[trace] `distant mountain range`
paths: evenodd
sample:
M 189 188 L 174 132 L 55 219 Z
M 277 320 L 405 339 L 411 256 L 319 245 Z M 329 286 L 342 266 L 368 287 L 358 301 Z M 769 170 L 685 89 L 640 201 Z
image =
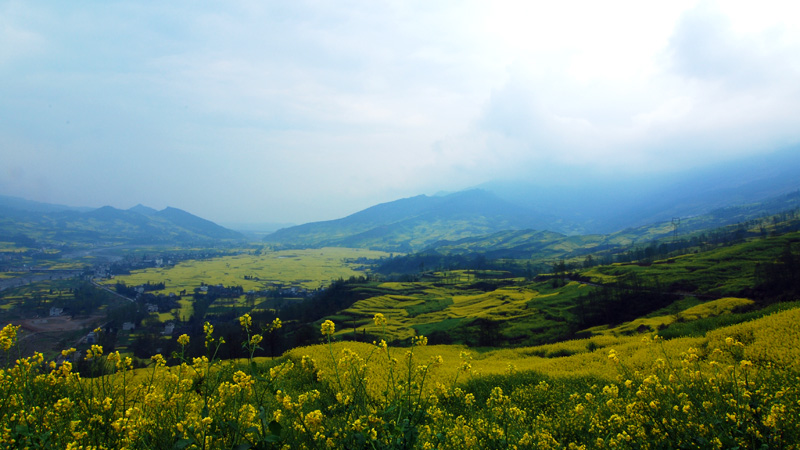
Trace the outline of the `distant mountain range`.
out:
M 533 227 L 544 228 L 549 224 L 557 222 L 557 218 L 535 213 L 501 199 L 488 191 L 475 189 L 443 196 L 428 196 L 422 195 L 377 205 L 341 219 L 306 224 L 283 229 L 264 237 L 266 242 L 285 246 L 306 247 L 336 246 L 378 248 L 390 251 L 409 252 L 423 248 L 442 239 L 457 239 L 505 230 L 521 229 Z
M 537 185 L 519 182 L 501 182 L 487 183 L 478 188 L 441 196 L 417 196 L 380 204 L 340 219 L 306 224 L 283 229 L 264 237 L 265 242 L 282 247 L 314 247 L 329 246 L 360 247 L 402 252 L 415 252 L 429 247 L 458 252 L 470 247 L 499 250 L 519 245 L 519 254 L 539 253 L 549 247 L 587 245 L 587 239 L 600 245 L 608 240 L 629 241 L 653 239 L 672 232 L 671 221 L 682 220 L 681 231 L 722 226 L 797 206 L 800 186 L 800 149 L 791 149 L 764 157 L 673 175 L 641 177 L 637 180 L 578 180 L 566 187 Z
M 709 167 L 664 174 L 653 173 L 636 176 L 598 176 L 593 179 L 566 178 L 562 183 L 537 184 L 534 177 L 525 182 L 495 181 L 477 186 L 494 193 L 505 200 L 530 210 L 558 217 L 562 220 L 543 229 L 569 234 L 615 233 L 626 228 L 706 214 L 713 210 L 732 206 L 757 203 L 800 189 L 800 146 L 768 154 L 755 156 Z
M 220 226 L 212 222 L 176 208 L 169 207 L 159 211 L 142 205 L 138 205 L 126 210 L 106 206 L 96 209 L 78 208 L 35 202 L 13 197 L 0 196 L 0 235 L 12 240 L 31 240 L 41 243 L 96 243 L 100 242 L 156 244 L 161 243 L 180 243 L 203 242 L 218 240 L 236 240 L 245 239 L 242 234 Z
M 452 254 L 480 251 L 489 255 L 558 255 L 572 247 L 585 249 L 587 245 L 612 245 L 656 239 L 672 232 L 671 222 L 680 221 L 680 232 L 717 227 L 796 207 L 800 198 L 800 151 L 799 147 L 721 165 L 673 174 L 619 178 L 570 179 L 551 176 L 551 184 L 538 184 L 534 181 L 502 181 L 486 183 L 472 189 L 445 195 L 421 195 L 380 204 L 340 219 L 287 227 L 266 235 L 263 241 L 276 247 L 291 248 L 332 246 L 370 248 L 406 253 L 429 249 Z M 172 207 L 159 211 L 140 204 L 125 211 L 108 206 L 97 209 L 77 208 L 29 201 L 0 195 L 0 238 L 32 239 L 43 242 L 101 242 L 170 243 L 252 239 L 264 235 L 248 230 L 248 236 Z

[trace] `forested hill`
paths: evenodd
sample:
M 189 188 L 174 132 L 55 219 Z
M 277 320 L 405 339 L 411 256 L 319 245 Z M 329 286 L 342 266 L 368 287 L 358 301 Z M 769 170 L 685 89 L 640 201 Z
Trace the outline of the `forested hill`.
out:
M 544 228 L 558 220 L 554 217 L 533 212 L 501 199 L 488 191 L 480 190 L 470 190 L 443 196 L 428 196 L 422 195 L 377 205 L 341 219 L 306 224 L 280 230 L 266 237 L 265 242 L 286 246 L 307 247 L 336 246 L 351 247 L 366 247 L 391 251 L 408 252 L 418 250 L 443 239 L 458 239 L 505 230 L 529 228 Z
M 529 230 L 508 230 L 481 236 L 475 236 L 453 241 L 438 241 L 424 250 L 446 255 L 481 254 L 488 258 L 543 259 L 572 258 L 594 252 L 646 245 L 661 240 L 673 241 L 680 240 L 698 233 L 738 224 L 745 226 L 747 222 L 784 212 L 800 208 L 800 191 L 767 199 L 761 202 L 720 208 L 699 216 L 680 218 L 647 225 L 629 228 L 609 234 L 579 235 L 570 236 L 558 233 Z M 775 218 L 776 222 L 785 219 Z
M 582 224 L 530 209 L 502 199 L 489 191 L 476 189 L 443 196 L 418 196 L 377 205 L 341 219 L 307 224 L 283 229 L 267 236 L 265 242 L 284 247 L 319 247 L 326 246 L 359 247 L 409 253 L 425 249 L 450 254 L 482 252 L 488 257 L 547 258 L 569 254 L 571 249 L 581 250 L 588 246 L 616 247 L 645 242 L 673 235 L 676 231 L 681 235 L 742 222 L 800 206 L 800 191 L 796 190 L 748 203 L 738 202 L 738 197 L 732 198 L 724 208 L 710 208 L 718 202 L 706 204 L 709 209 L 704 214 L 680 215 L 678 209 L 670 219 L 633 226 L 639 218 L 631 218 L 631 223 L 613 232 L 598 234 L 577 233 Z M 686 212 L 699 210 L 699 201 L 687 206 Z M 625 225 L 623 216 L 619 223 Z M 596 219 L 588 216 L 587 221 Z
M 532 176 L 525 180 L 497 180 L 478 185 L 506 200 L 535 211 L 545 211 L 562 219 L 563 224 L 554 224 L 543 229 L 570 234 L 609 234 L 631 227 L 638 227 L 670 220 L 677 217 L 683 218 L 704 215 L 721 208 L 762 202 L 800 189 L 800 147 L 796 146 L 778 151 L 673 173 L 642 173 L 637 175 L 599 176 L 584 179 L 575 177 L 568 173 L 552 175 L 550 184 Z
M 206 242 L 216 240 L 237 240 L 245 238 L 240 233 L 228 229 L 179 209 L 169 207 L 160 211 L 140 205 L 124 210 L 107 206 L 91 210 L 78 209 L 56 205 L 49 205 L 4 197 L 0 203 L 0 233 L 13 241 L 27 242 L 27 245 L 74 243 L 173 243 Z

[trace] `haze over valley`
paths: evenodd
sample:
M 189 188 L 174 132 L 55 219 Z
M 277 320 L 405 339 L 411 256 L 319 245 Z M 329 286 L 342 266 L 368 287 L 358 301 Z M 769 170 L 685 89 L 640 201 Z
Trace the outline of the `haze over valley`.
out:
M 679 1 L 660 4 L 632 2 L 320 2 L 31 2 L 12 0 L 0 3 L 0 448 L 187 449 L 531 449 L 798 448 L 800 425 L 800 111 L 800 7 L 792 2 Z

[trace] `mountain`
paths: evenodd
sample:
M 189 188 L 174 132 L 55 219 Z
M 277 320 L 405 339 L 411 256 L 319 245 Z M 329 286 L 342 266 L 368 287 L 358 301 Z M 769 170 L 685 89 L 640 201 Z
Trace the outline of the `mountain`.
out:
M 157 210 L 143 205 L 141 204 L 137 204 L 137 205 L 128 209 L 128 211 L 129 211 L 141 214 L 147 216 L 152 216 L 158 212 Z
M 283 229 L 265 237 L 265 242 L 288 247 L 307 247 L 330 246 L 362 247 L 402 252 L 414 252 L 430 246 L 451 247 L 451 252 L 464 252 L 473 247 L 492 252 L 518 247 L 514 254 L 551 254 L 542 245 L 558 247 L 557 240 L 566 248 L 587 246 L 587 240 L 597 240 L 596 245 L 605 245 L 609 239 L 618 244 L 651 240 L 673 233 L 672 222 L 679 222 L 681 232 L 717 227 L 794 207 L 796 200 L 788 194 L 800 190 L 800 149 L 794 148 L 781 152 L 676 174 L 622 179 L 566 180 L 564 184 L 538 185 L 531 182 L 509 181 L 486 183 L 475 189 L 434 197 L 422 195 L 377 205 L 341 219 L 307 224 Z M 557 233 L 559 237 L 538 233 L 539 230 Z
M 185 211 L 172 207 L 168 207 L 160 211 L 156 212 L 153 216 L 157 218 L 165 220 L 182 229 L 186 230 L 199 236 L 203 236 L 215 239 L 239 239 L 244 238 L 242 234 L 218 225 L 210 221 L 191 214 Z
M 0 195 L 0 213 L 5 214 L 21 211 L 46 212 L 75 211 L 80 211 L 84 212 L 89 211 L 93 208 L 87 208 L 73 207 L 64 205 L 47 203 L 32 201 L 16 197 Z
M 564 178 L 562 183 L 539 184 L 535 181 L 495 181 L 482 184 L 477 187 L 487 190 L 509 202 L 518 204 L 532 211 L 545 211 L 562 219 L 562 223 L 550 225 L 544 229 L 570 234 L 613 233 L 626 228 L 706 214 L 716 209 L 759 202 L 800 189 L 800 146 L 784 150 L 707 167 L 660 175 L 649 174 L 629 177 L 596 177 L 589 179 Z
M 119 209 L 109 206 L 89 210 L 27 201 L 22 199 L 0 202 L 0 235 L 14 237 L 14 241 L 37 242 L 41 244 L 76 244 L 120 243 L 161 244 L 202 242 L 245 239 L 242 234 L 228 229 L 179 209 L 169 207 L 160 211 L 141 205 L 125 210 Z
M 643 248 L 660 244 L 673 245 L 678 240 L 697 238 L 699 242 L 722 239 L 726 236 L 734 237 L 738 233 L 751 234 L 788 231 L 787 226 L 793 230 L 798 226 L 796 220 L 786 221 L 783 212 L 800 210 L 800 191 L 771 198 L 762 202 L 717 209 L 706 214 L 688 218 L 679 222 L 666 221 L 622 230 L 610 234 L 568 235 L 547 231 L 525 230 L 507 230 L 480 236 L 474 236 L 452 241 L 444 240 L 432 244 L 416 255 L 410 255 L 407 262 L 397 257 L 393 267 L 419 267 L 418 261 L 428 256 L 465 256 L 473 259 L 479 255 L 486 259 L 514 259 L 547 261 L 552 262 L 562 259 L 582 259 L 585 255 L 607 256 L 638 247 Z
M 415 251 L 442 239 L 456 239 L 500 231 L 536 227 L 544 228 L 547 224 L 557 222 L 556 218 L 545 214 L 537 214 L 506 201 L 485 190 L 475 189 L 442 196 L 428 196 L 422 195 L 377 205 L 340 219 L 306 224 L 280 230 L 265 237 L 267 243 L 297 247 L 316 247 L 329 246 L 362 247 L 404 252 Z

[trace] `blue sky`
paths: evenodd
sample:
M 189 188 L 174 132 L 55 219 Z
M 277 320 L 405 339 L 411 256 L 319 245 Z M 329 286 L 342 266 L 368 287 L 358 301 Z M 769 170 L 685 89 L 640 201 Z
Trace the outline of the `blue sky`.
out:
M 662 173 L 709 165 L 782 149 L 800 142 L 800 9 L 795 2 L 663 2 L 301 1 L 149 2 L 117 1 L 33 2 L 10 0 L 0 4 L 0 194 L 80 206 L 174 206 L 218 222 L 303 222 L 338 218 L 378 203 L 419 194 L 463 189 L 495 179 L 540 178 L 542 183 L 562 183 L 573 177 Z

